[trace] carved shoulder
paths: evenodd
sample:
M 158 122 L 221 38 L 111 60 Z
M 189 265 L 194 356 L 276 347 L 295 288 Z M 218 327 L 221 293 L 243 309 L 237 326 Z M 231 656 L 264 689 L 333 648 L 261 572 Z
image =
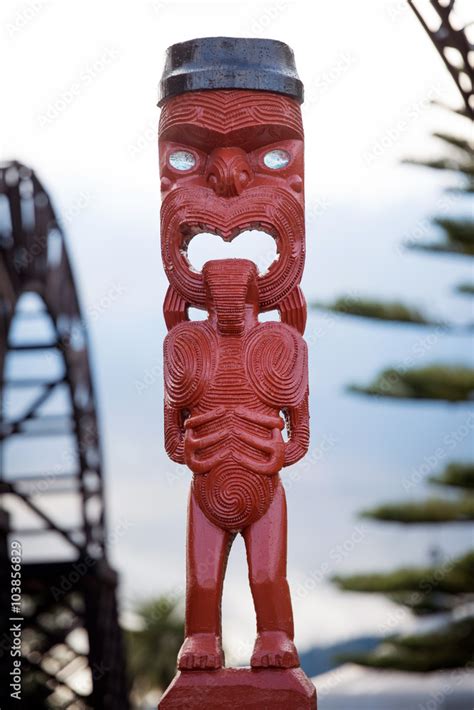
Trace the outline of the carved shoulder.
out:
M 216 335 L 207 323 L 185 322 L 172 328 L 166 337 L 164 343 L 164 365 L 165 395 L 168 402 L 175 407 L 187 407 L 195 405 L 203 395 L 215 372 L 218 354 L 218 347 Z
M 304 398 L 308 388 L 307 346 L 304 340 L 295 328 L 279 322 L 268 322 L 256 326 L 246 337 L 244 347 L 244 357 L 247 376 L 259 398 L 266 404 L 273 407 L 297 407 Z

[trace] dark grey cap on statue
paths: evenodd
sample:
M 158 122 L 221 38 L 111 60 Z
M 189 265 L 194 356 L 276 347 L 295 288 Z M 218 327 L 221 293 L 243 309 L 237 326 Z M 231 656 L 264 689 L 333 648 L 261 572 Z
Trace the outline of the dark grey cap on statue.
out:
M 303 103 L 303 85 L 297 74 L 293 52 L 290 47 L 281 41 L 266 39 L 220 37 L 196 38 L 167 48 L 165 66 L 161 80 L 159 106 L 167 98 L 191 91 L 221 89 L 237 89 L 267 91 L 282 94 L 296 99 L 299 103 Z

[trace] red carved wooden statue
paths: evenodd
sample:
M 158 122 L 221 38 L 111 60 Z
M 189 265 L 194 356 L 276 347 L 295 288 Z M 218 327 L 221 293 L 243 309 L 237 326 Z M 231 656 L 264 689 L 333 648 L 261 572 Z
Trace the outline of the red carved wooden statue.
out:
M 305 254 L 303 136 L 300 107 L 302 92 L 290 49 L 276 41 L 209 38 L 171 46 L 163 80 L 159 137 L 162 197 L 161 236 L 163 264 L 170 284 L 163 308 L 169 332 L 164 344 L 165 410 L 165 447 L 171 460 L 187 465 L 192 472 L 187 540 L 186 636 L 177 661 L 180 672 L 160 703 L 161 708 L 280 708 L 291 709 L 315 708 L 315 690 L 301 671 L 293 637 L 293 618 L 286 572 L 286 502 L 279 470 L 298 461 L 307 452 L 309 436 L 307 350 L 303 337 L 307 309 L 300 287 Z M 244 536 L 258 631 L 249 669 L 223 669 L 221 602 L 224 573 L 232 541 L 238 532 Z M 279 258 L 261 275 L 252 261 L 244 259 L 210 260 L 199 273 L 191 267 L 186 254 L 190 240 L 198 233 L 217 233 L 225 242 L 252 228 L 265 231 L 274 237 Z M 192 321 L 188 319 L 189 306 L 207 311 L 206 321 Z M 259 323 L 259 312 L 278 310 L 281 320 Z

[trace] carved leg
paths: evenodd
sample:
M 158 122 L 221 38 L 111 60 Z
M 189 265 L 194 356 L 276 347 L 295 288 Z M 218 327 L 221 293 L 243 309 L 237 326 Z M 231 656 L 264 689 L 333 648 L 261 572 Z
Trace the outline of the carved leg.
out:
M 252 667 L 276 667 L 287 668 L 299 666 L 299 658 L 293 642 L 294 633 L 291 601 L 288 583 L 286 578 L 287 542 L 287 528 L 286 501 L 283 487 L 280 483 L 276 490 L 274 499 L 266 514 L 243 532 L 246 547 L 249 570 L 249 579 L 257 617 L 257 636 L 251 661 Z
M 198 504 L 191 489 L 188 513 L 187 548 L 186 629 L 186 637 L 178 657 L 178 668 L 183 669 L 202 669 L 206 670 L 220 668 L 224 662 L 221 639 L 221 602 L 223 582 L 228 555 L 234 536 L 230 533 L 215 526 L 207 519 Z

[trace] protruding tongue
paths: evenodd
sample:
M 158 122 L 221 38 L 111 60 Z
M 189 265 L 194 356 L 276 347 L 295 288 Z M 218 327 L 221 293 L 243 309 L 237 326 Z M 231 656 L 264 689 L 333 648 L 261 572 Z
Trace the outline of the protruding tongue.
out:
M 251 261 L 244 259 L 227 259 L 223 260 L 213 260 L 205 263 L 202 271 L 206 287 L 210 310 L 214 309 L 216 313 L 218 329 L 222 334 L 237 335 L 243 331 L 245 319 L 245 305 L 249 303 L 248 296 L 249 289 L 253 287 L 257 293 L 256 281 L 257 277 L 256 265 Z

